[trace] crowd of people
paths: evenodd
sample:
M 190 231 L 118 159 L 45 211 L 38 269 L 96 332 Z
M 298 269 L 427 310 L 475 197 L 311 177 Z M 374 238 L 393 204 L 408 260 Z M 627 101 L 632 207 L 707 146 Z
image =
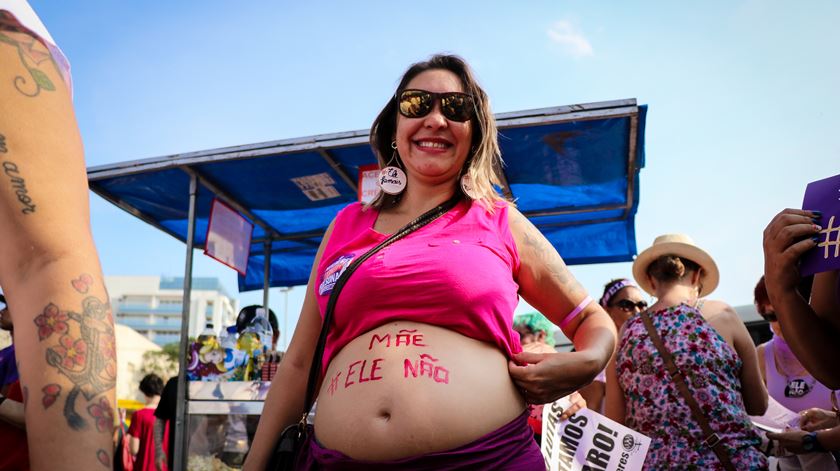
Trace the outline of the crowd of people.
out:
M 840 414 L 833 390 L 840 387 L 840 287 L 837 270 L 816 274 L 807 291 L 798 270 L 799 257 L 817 244 L 821 213 L 787 208 L 771 221 L 764 233 L 765 274 L 754 292 L 757 311 L 769 321 L 775 337 L 757 350 L 743 322 L 726 302 L 708 299 L 721 279 L 714 258 L 685 235 L 660 235 L 632 264 L 633 278 L 609 281 L 598 303 L 578 283 L 556 250 L 520 211 L 496 192 L 501 156 L 491 103 L 466 62 L 454 55 L 437 55 L 408 68 L 371 127 L 370 142 L 382 170 L 380 195 L 370 204 L 353 203 L 340 211 L 327 229 L 313 265 L 298 325 L 268 395 L 243 469 L 266 470 L 285 428 L 294 426 L 302 442 L 294 461 L 297 469 L 545 469 L 532 408 L 574 394 L 567 418 L 584 405 L 652 438 L 644 469 L 806 469 L 836 465 L 832 451 L 840 450 Z M 177 382 L 148 375 L 139 386 L 148 401 L 113 441 L 115 362 L 113 321 L 90 231 L 84 160 L 71 102 L 69 65 L 24 0 L 0 0 L 0 148 L 4 169 L 16 185 L 0 190 L 0 284 L 10 304 L 0 312 L 0 328 L 14 332 L 14 346 L 0 353 L 0 469 L 105 469 L 130 462 L 139 470 L 172 468 L 171 437 Z M 770 397 L 801 416 L 789 429 L 764 434 L 749 417 L 765 414 Z M 521 296 L 541 314 L 513 323 L 513 313 Z M 553 349 L 553 325 L 573 341 L 573 352 Z M 314 428 L 305 423 L 313 398 L 319 399 Z

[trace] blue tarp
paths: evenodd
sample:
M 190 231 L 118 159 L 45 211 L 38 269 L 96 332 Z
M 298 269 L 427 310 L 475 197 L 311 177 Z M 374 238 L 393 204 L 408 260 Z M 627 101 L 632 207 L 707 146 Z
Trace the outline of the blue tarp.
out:
M 199 181 L 196 205 L 195 248 L 204 247 L 211 202 L 216 196 L 232 205 L 255 224 L 247 274 L 239 278 L 240 292 L 263 288 L 265 242 L 271 241 L 269 286 L 305 285 L 321 236 L 338 210 L 357 199 L 358 167 L 377 163 L 367 142 L 367 130 L 202 151 L 88 169 L 91 190 L 132 214 L 185 242 L 187 237 L 190 175 L 196 175 Z M 541 230 L 569 264 L 630 261 L 636 252 L 634 219 L 639 199 L 639 171 L 644 165 L 644 133 L 646 106 L 637 106 L 633 99 L 508 113 L 497 116 L 504 167 L 505 186 L 499 190 L 512 197 L 521 211 Z M 307 194 L 291 179 L 317 175 L 332 181 L 329 197 Z

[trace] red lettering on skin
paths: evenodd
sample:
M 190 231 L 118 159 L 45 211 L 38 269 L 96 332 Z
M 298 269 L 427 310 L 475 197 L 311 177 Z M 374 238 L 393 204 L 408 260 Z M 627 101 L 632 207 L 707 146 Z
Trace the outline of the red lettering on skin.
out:
M 432 376 L 433 378 L 433 365 L 425 360 L 421 360 L 420 363 L 420 374 L 422 375 L 426 375 L 431 378 Z
M 415 329 L 401 329 L 397 335 L 396 345 L 400 346 L 401 344 L 419 346 L 428 346 L 423 343 L 423 334 L 413 334 L 418 331 Z
M 368 380 L 370 379 L 366 379 L 364 374 L 366 365 L 366 360 L 364 360 L 361 365 L 361 369 L 359 373 L 359 378 L 358 382 L 361 383 L 370 381 Z
M 419 364 L 419 374 L 427 376 L 438 383 L 449 384 L 449 371 L 445 368 L 431 363 L 439 361 L 439 360 L 427 354 L 421 354 Z M 404 377 L 408 379 L 410 371 L 413 377 L 418 377 L 418 373 L 417 362 L 412 363 L 409 359 L 404 359 Z
M 411 372 L 412 376 L 416 378 L 418 374 L 417 375 L 417 371 L 416 362 L 414 365 L 409 359 L 405 359 L 404 362 L 404 377 L 407 378 L 409 377 L 409 369 Z
M 449 374 L 448 370 L 442 367 L 435 367 L 434 374 L 434 378 L 435 382 L 440 383 L 448 384 L 449 380 Z
M 355 374 L 354 367 L 359 364 L 363 362 L 361 361 L 356 361 L 352 363 L 351 363 L 349 367 L 348 368 L 347 377 L 346 375 L 344 387 L 345 389 L 349 387 L 350 385 L 355 384 L 354 382 L 350 380 L 351 376 Z
M 372 381 L 381 380 L 383 376 L 375 376 L 377 371 L 381 369 L 379 365 L 380 361 L 381 362 L 385 360 L 382 358 L 378 358 L 373 361 L 371 368 L 370 375 L 369 379 Z
M 381 337 L 377 334 L 373 334 L 373 335 L 370 342 L 369 349 L 370 350 L 372 350 L 373 345 L 376 340 L 380 343 L 384 342 L 386 343 L 386 347 L 390 347 L 390 334 L 385 334 L 385 335 Z
M 331 395 L 333 395 L 337 389 L 338 385 L 339 378 L 342 372 L 338 372 L 331 380 L 329 385 L 328 390 Z

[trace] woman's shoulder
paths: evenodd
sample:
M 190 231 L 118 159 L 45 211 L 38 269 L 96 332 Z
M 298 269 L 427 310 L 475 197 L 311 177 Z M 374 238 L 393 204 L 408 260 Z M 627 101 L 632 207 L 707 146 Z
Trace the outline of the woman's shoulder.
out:
M 358 201 L 353 202 L 348 204 L 339 210 L 336 216 L 336 219 L 343 217 L 357 217 L 376 213 L 378 210 L 371 206 L 366 205 Z
M 704 317 L 710 322 L 714 321 L 727 323 L 736 322 L 741 322 L 740 318 L 734 308 L 727 303 L 717 300 L 702 300 L 703 302 L 698 309 Z
M 378 209 L 356 201 L 345 206 L 338 211 L 333 221 L 333 225 L 339 230 L 345 227 L 350 227 L 357 228 L 367 221 L 373 221 L 378 213 Z

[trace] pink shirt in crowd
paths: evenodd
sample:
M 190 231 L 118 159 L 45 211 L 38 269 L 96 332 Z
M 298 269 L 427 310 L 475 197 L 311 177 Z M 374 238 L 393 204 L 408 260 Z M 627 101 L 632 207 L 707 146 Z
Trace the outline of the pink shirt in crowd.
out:
M 519 336 L 512 328 L 513 314 L 518 302 L 517 278 L 520 261 L 508 223 L 507 203 L 498 203 L 494 213 L 490 213 L 478 202 L 462 201 L 454 208 L 433 222 L 380 251 L 361 265 L 350 278 L 339 296 L 334 316 L 334 323 L 327 340 L 323 364 L 325 369 L 338 351 L 356 337 L 383 324 L 398 320 L 414 321 L 442 327 L 475 339 L 494 344 L 508 356 L 521 351 Z M 354 203 L 341 210 L 336 218 L 333 231 L 318 267 L 315 289 L 322 317 L 336 280 L 354 258 L 361 255 L 388 236 L 372 229 L 379 213 L 376 209 L 363 210 L 362 204 Z

